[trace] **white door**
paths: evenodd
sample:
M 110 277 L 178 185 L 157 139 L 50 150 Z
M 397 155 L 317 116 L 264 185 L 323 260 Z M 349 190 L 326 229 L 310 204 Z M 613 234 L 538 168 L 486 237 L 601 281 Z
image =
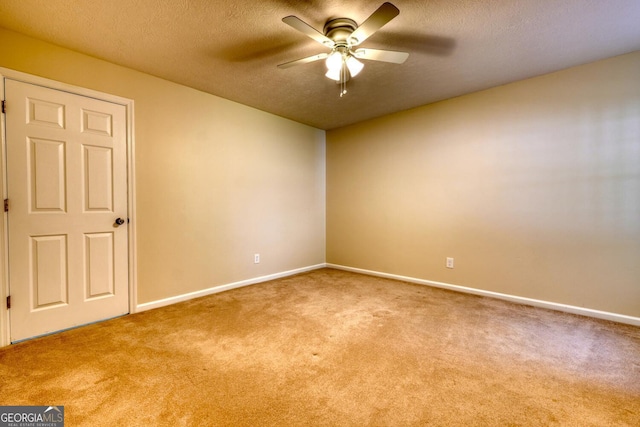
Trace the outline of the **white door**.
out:
M 7 163 L 9 274 L 11 342 L 128 313 L 128 255 L 126 137 L 126 108 L 122 105 L 5 78 Z

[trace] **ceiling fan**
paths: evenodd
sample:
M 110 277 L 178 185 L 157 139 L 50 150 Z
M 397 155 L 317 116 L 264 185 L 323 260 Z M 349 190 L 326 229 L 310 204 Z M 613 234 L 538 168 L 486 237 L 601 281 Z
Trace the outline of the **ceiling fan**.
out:
M 355 76 L 363 69 L 364 64 L 357 59 L 380 61 L 399 64 L 404 63 L 410 54 L 404 52 L 364 48 L 356 48 L 363 42 L 399 14 L 399 8 L 386 1 L 359 26 L 354 20 L 347 18 L 332 19 L 326 22 L 322 33 L 318 31 L 300 19 L 293 15 L 285 17 L 282 21 L 297 30 L 328 48 L 330 51 L 277 65 L 281 69 L 325 59 L 328 72 L 324 75 L 341 85 L 340 96 L 346 95 L 346 83 L 350 78 Z

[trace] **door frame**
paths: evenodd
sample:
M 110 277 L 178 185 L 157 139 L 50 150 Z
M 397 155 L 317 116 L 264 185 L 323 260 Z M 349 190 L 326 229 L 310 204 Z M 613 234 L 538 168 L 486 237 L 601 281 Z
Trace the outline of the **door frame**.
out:
M 127 201 L 128 217 L 130 221 L 128 225 L 128 269 L 129 291 L 129 313 L 135 313 L 137 305 L 136 226 L 135 207 L 135 160 L 134 137 L 134 100 L 56 81 L 5 68 L 0 67 L 0 99 L 5 101 L 4 84 L 4 79 L 7 78 L 87 97 L 122 105 L 126 108 Z M 6 306 L 6 298 L 9 294 L 8 253 L 8 214 L 2 210 L 2 220 L 0 226 L 0 347 L 10 345 L 10 320 L 9 311 Z M 0 124 L 0 185 L 3 200 L 7 198 L 7 191 L 6 124 L 6 116 L 1 113 Z M 8 104 L 6 108 L 12 108 Z

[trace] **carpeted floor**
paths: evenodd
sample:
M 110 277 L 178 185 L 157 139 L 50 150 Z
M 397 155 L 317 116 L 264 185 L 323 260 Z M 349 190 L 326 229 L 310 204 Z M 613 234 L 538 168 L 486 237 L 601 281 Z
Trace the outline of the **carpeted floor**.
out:
M 640 426 L 640 328 L 587 318 L 411 284 L 328 269 L 313 272 L 238 289 L 49 336 L 0 349 L 0 405 L 65 405 L 66 426 L 525 426 Z

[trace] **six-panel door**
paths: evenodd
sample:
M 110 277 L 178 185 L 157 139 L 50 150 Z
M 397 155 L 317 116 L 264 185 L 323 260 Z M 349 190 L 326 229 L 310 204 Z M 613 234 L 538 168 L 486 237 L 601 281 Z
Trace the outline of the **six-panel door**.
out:
M 118 226 L 116 218 L 127 218 L 126 108 L 122 105 L 17 81 L 5 79 L 5 93 L 8 107 L 6 112 L 7 168 L 7 185 L 10 208 L 8 216 L 9 266 L 11 340 L 15 341 L 128 313 L 128 223 Z

